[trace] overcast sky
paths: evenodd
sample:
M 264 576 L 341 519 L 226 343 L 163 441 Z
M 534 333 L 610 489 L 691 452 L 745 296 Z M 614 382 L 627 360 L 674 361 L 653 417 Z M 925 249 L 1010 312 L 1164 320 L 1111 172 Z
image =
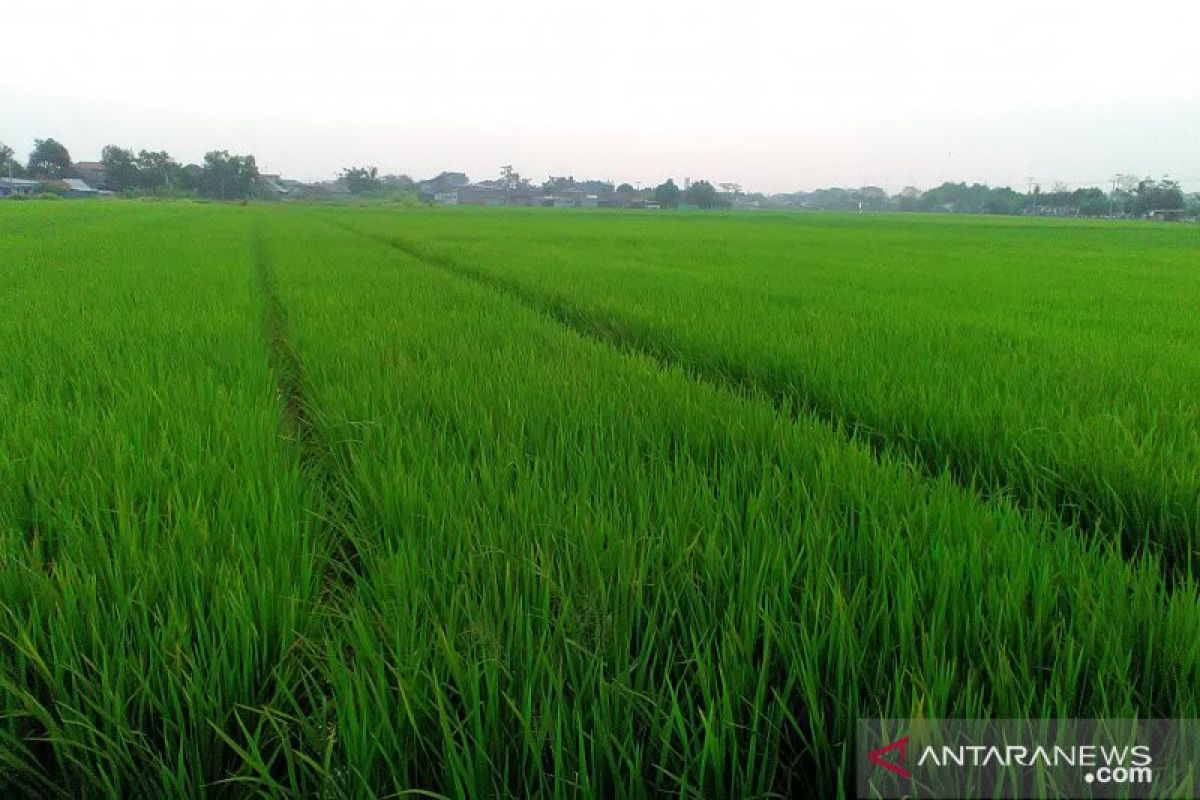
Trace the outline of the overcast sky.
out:
M 183 161 L 198 161 L 209 148 L 256 155 L 261 170 L 303 179 L 331 177 L 343 166 L 365 164 L 422 178 L 443 170 L 465 170 L 474 180 L 496 176 L 502 163 L 538 180 L 551 173 L 656 183 L 668 176 L 740 183 L 748 189 L 776 191 L 874 183 L 895 192 L 910 183 L 926 188 L 948 179 L 1024 186 L 1031 176 L 1042 183 L 1104 184 L 1117 172 L 1172 176 L 1200 192 L 1200 1 L 1166 0 L 1148 4 L 1099 0 L 917 0 L 878 2 L 643 0 L 380 1 L 148 0 L 20 0 L 3 4 L 0 58 L 0 139 L 25 156 L 36 138 L 52 136 L 66 144 L 75 160 L 97 159 L 104 144 L 167 150 Z

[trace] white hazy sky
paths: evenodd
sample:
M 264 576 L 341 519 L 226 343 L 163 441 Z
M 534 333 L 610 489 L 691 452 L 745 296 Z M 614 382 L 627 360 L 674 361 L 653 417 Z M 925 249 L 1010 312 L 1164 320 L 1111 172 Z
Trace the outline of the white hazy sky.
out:
M 168 150 L 182 161 L 198 161 L 209 148 L 256 154 L 261 170 L 304 179 L 331 177 L 343 166 L 365 164 L 422 178 L 445 169 L 466 171 L 474 180 L 494 176 L 507 162 L 535 180 L 554 173 L 656 183 L 668 176 L 739 182 L 749 190 L 780 191 L 835 185 L 929 186 L 948 179 L 1006 184 L 1105 183 L 1114 172 L 1173 177 L 1200 191 L 1200 1 L 1014 0 L 986 3 L 968 0 L 834 1 L 571 0 L 427 0 L 423 2 L 216 0 L 190 4 L 173 0 L 11 0 L 0 5 L 0 138 L 25 156 L 35 137 L 53 136 L 67 145 L 76 160 L 96 159 L 103 144 Z

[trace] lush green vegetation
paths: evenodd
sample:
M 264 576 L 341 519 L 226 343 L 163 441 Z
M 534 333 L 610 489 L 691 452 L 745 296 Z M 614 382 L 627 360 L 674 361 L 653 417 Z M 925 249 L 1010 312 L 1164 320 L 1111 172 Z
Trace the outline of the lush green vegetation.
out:
M 312 493 L 301 477 L 297 450 L 280 437 L 281 416 L 265 354 L 261 306 L 247 246 L 250 219 L 230 208 L 179 205 L 93 206 L 30 203 L 0 207 L 0 529 L 0 777 L 5 796 L 189 796 L 213 781 L 238 775 L 243 765 L 223 739 L 242 736 L 238 715 L 275 702 L 299 667 L 291 665 L 294 644 L 308 633 L 322 575 L 321 540 L 311 523 Z
M 1086 529 L 1124 535 L 1128 547 L 1159 547 L 1173 567 L 1194 571 L 1200 528 L 1200 417 L 1196 303 L 1200 295 L 1200 230 L 1141 224 L 871 217 L 628 217 L 621 221 L 583 216 L 500 215 L 399 217 L 367 213 L 335 220 L 500 287 L 576 327 L 591 330 L 722 382 L 747 385 L 850 429 L 936 474 L 947 468 L 963 484 L 1059 513 Z
M 860 716 L 1194 716 L 1200 708 L 1200 597 L 1187 571 L 1196 531 L 1197 406 L 1184 385 L 1196 376 L 1194 231 L 1144 227 L 1016 225 L 966 220 L 665 216 L 146 204 L 24 204 L 0 207 L 0 442 L 0 783 L 19 795 L 363 797 L 423 791 L 438 796 L 799 796 L 850 791 L 853 722 Z

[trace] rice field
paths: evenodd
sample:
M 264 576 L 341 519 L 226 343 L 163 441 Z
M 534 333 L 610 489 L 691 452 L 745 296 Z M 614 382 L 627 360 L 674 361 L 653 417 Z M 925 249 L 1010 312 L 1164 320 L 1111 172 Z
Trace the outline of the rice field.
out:
M 28 203 L 0 204 L 0 794 L 6 797 L 791 797 L 853 794 L 855 721 L 862 717 L 1194 717 L 1200 714 L 1200 600 L 1195 577 L 1200 526 L 1200 232 L 1191 227 L 933 217 L 646 213 L 142 203 Z

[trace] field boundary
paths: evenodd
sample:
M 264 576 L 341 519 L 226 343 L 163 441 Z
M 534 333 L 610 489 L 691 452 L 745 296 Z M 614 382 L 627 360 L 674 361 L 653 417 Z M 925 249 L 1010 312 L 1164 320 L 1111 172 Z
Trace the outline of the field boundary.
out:
M 324 657 L 325 627 L 340 622 L 347 598 L 364 575 L 360 546 L 354 533 L 353 514 L 339 471 L 331 464 L 332 451 L 328 446 L 308 397 L 306 372 L 302 360 L 290 342 L 286 308 L 278 293 L 263 232 L 257 223 L 252 232 L 253 263 L 263 308 L 263 325 L 270 371 L 275 380 L 276 401 L 280 404 L 281 438 L 291 441 L 298 452 L 302 480 L 313 489 L 314 505 L 310 510 L 323 543 L 324 567 L 320 572 L 321 588 L 313 613 L 319 638 L 314 641 L 299 637 L 292 651 L 296 673 L 293 680 L 277 677 L 279 684 L 294 687 L 286 693 L 290 706 L 288 711 L 265 708 L 248 709 L 261 716 L 260 725 L 275 731 L 276 750 L 269 756 L 265 753 L 246 754 L 247 761 L 265 787 L 285 793 L 300 773 L 316 774 L 317 780 L 330 786 L 331 766 L 311 749 L 314 734 L 328 730 L 327 721 L 333 705 L 320 669 Z M 325 759 L 333 751 L 325 747 Z
M 265 242 L 256 231 L 254 245 L 254 263 L 263 300 L 269 364 L 276 379 L 277 396 L 282 408 L 281 418 L 285 437 L 296 442 L 300 454 L 302 471 L 316 490 L 324 508 L 329 514 L 320 517 L 326 525 L 342 528 L 349 522 L 350 514 L 335 470 L 328 464 L 329 452 L 314 420 L 307 397 L 304 365 L 290 343 L 285 309 L 278 295 L 268 261 Z M 358 571 L 361 560 L 356 545 L 343 535 L 335 538 L 339 545 L 337 563 L 349 568 L 352 574 Z

